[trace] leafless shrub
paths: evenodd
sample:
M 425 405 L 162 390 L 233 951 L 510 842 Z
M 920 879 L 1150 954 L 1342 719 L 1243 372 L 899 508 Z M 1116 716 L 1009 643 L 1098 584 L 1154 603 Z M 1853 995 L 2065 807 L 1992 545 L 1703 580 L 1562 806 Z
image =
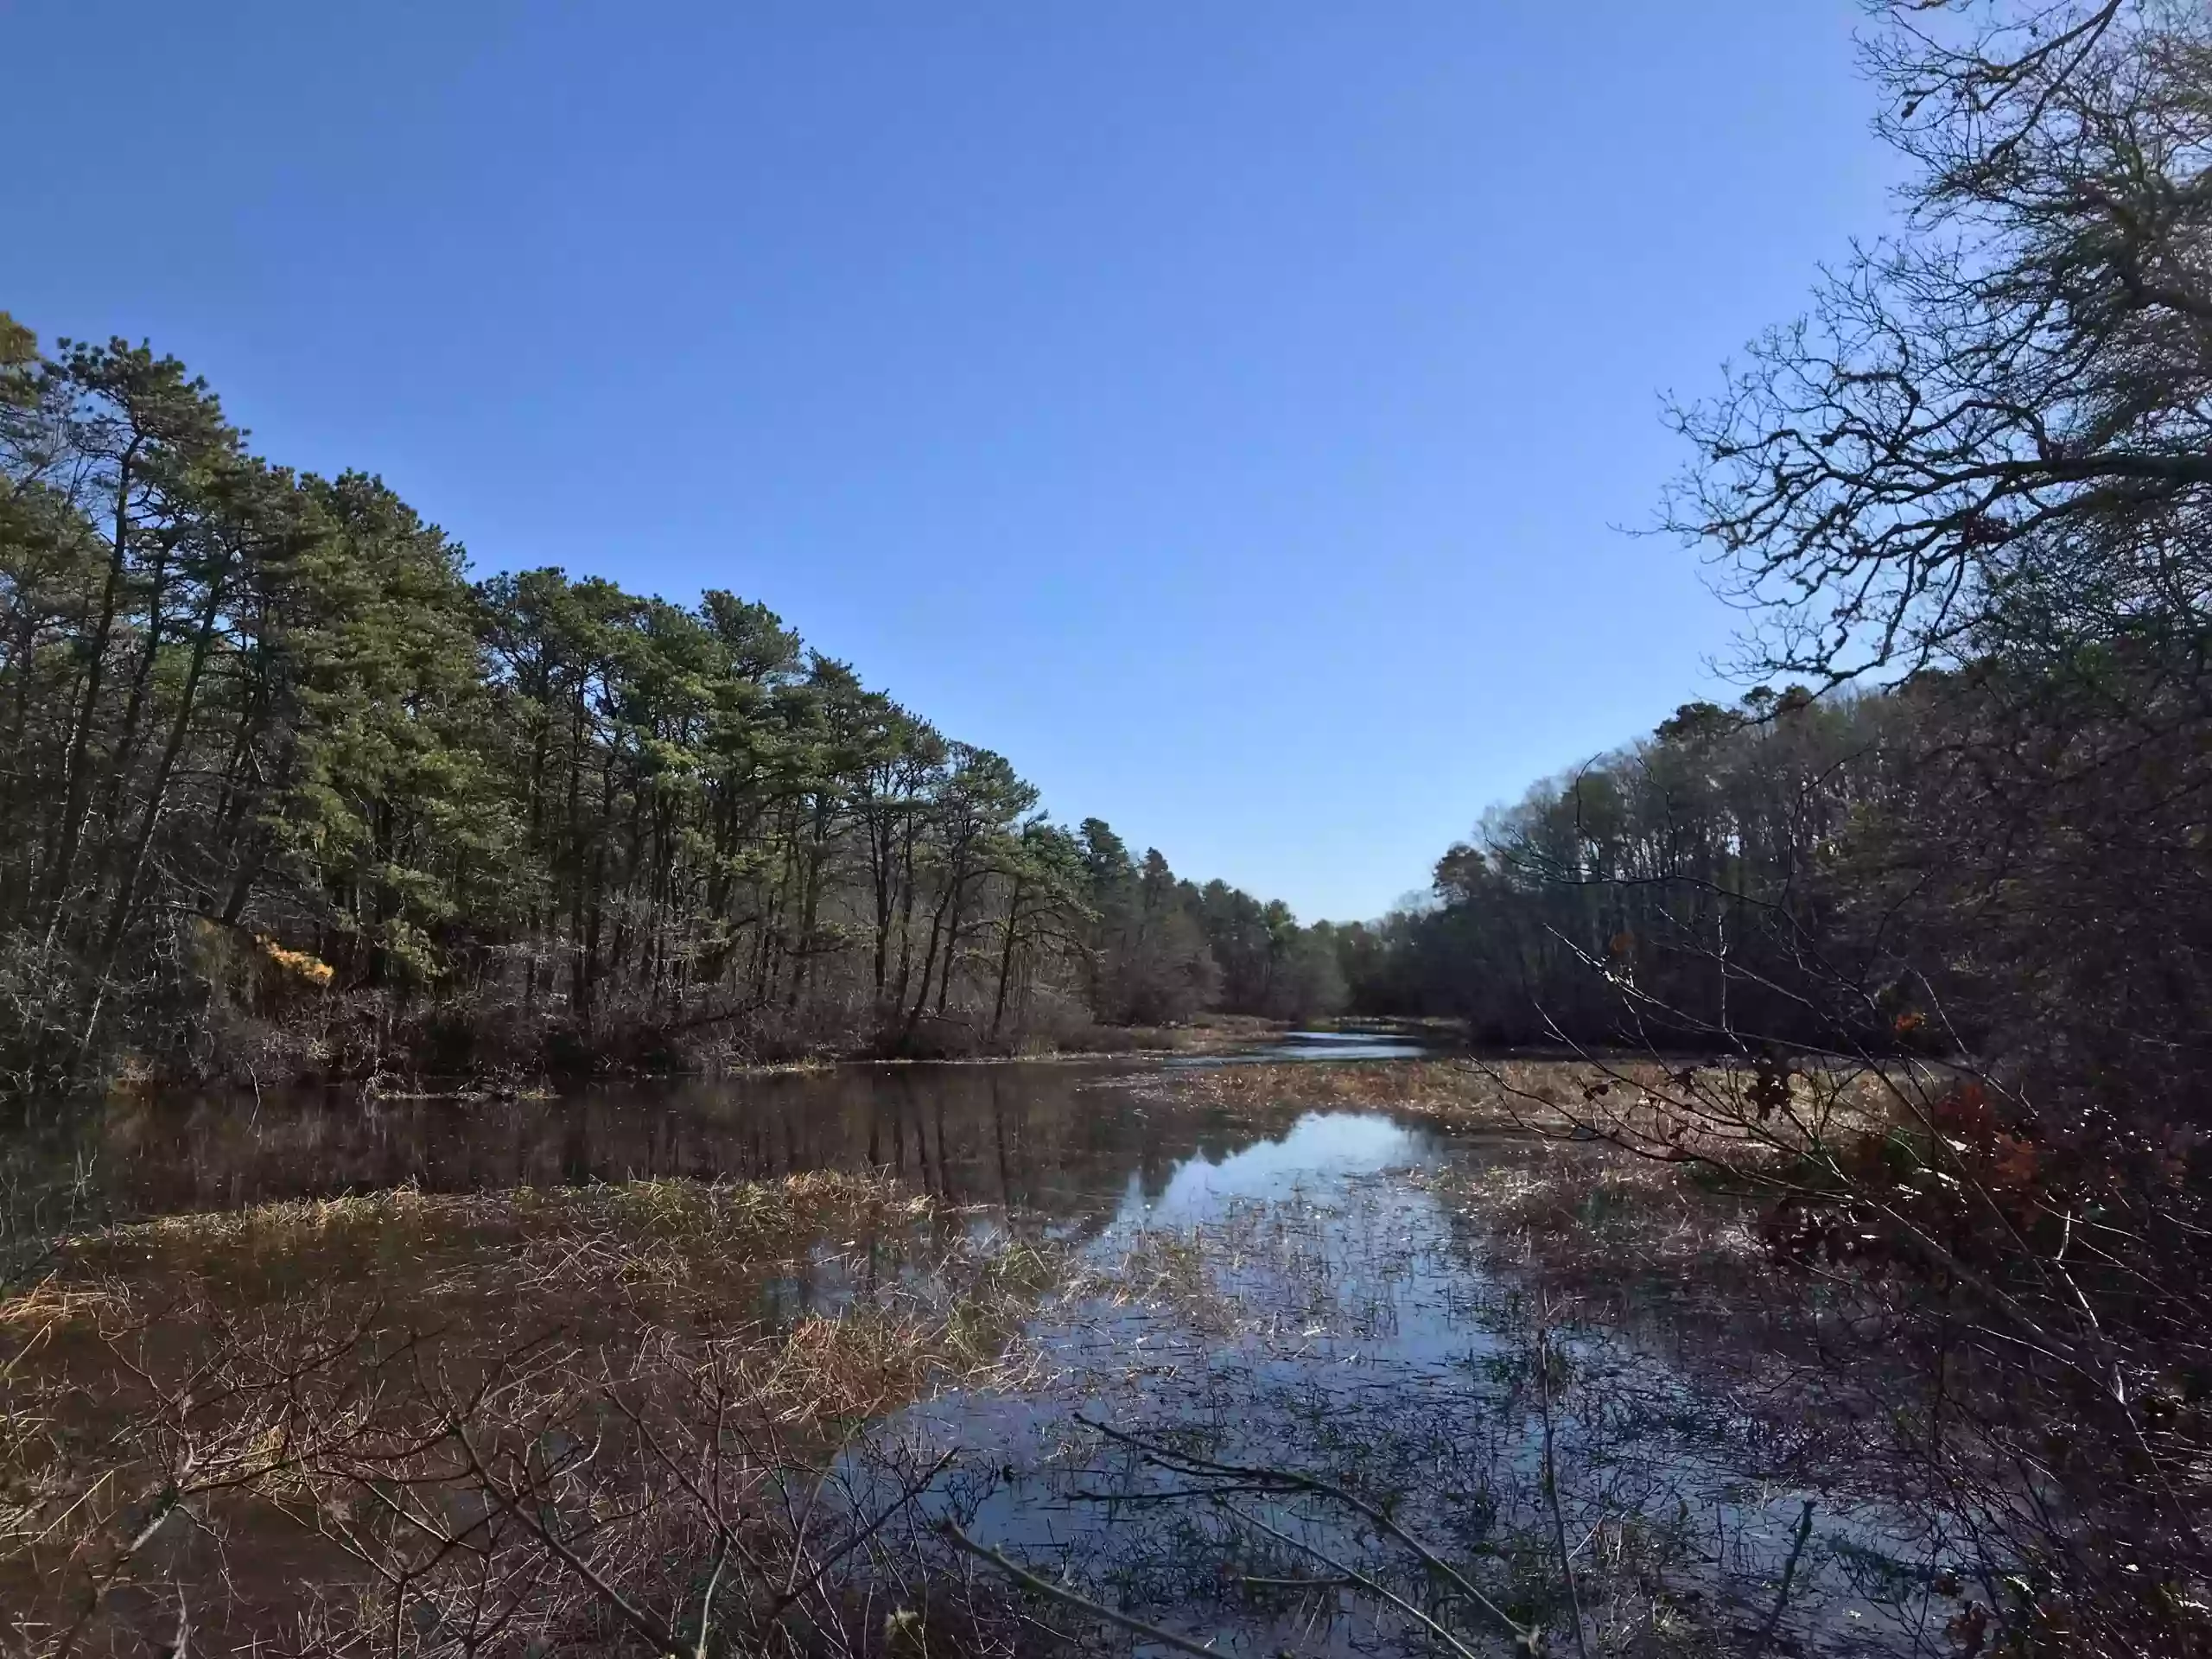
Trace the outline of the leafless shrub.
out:
M 1788 1278 L 1824 1288 L 1834 1343 L 1799 1354 L 1811 1400 L 1889 1430 L 1882 1448 L 1893 1491 L 1940 1515 L 1980 1561 L 1985 1599 L 1961 1616 L 1960 1639 L 1974 1649 L 1992 1638 L 2101 1653 L 2147 1642 L 2163 1652 L 2201 1652 L 2212 1642 L 2212 1576 L 2199 1521 L 2211 1498 L 2212 1425 L 2201 1403 L 2212 1366 L 2212 1313 L 2200 1267 L 2205 1236 L 2182 1145 L 2140 1120 L 2090 1135 L 2040 1116 L 2020 1084 L 1958 1058 L 1941 1065 L 1784 1049 L 1733 1030 L 1726 1041 L 1744 1058 L 1690 1067 L 1587 1056 L 1572 1082 L 1536 1084 L 1492 1067 L 1489 1081 L 1535 1134 L 1603 1144 L 1731 1195 L 1756 1217 L 1763 1257 Z

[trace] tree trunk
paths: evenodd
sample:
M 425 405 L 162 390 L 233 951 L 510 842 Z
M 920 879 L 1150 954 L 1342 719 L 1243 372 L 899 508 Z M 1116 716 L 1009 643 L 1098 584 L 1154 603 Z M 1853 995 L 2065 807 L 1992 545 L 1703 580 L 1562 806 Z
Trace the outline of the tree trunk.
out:
M 129 543 L 129 499 L 136 458 L 143 440 L 134 438 L 120 459 L 114 502 L 111 554 L 102 594 L 99 620 L 90 640 L 84 696 L 74 721 L 65 768 L 65 804 L 48 876 L 48 936 L 57 924 L 73 874 L 89 795 L 87 764 L 91 734 L 105 681 L 106 655 L 126 568 Z
M 190 728 L 197 690 L 211 647 L 224 589 L 225 574 L 219 571 L 210 575 L 208 594 L 197 622 L 188 671 L 180 692 L 176 715 L 153 778 L 149 780 L 145 807 L 124 871 L 100 953 L 104 974 L 110 967 L 137 903 L 138 883 L 163 805 L 169 780 Z
M 1007 1005 L 1010 976 L 1015 952 L 1024 886 L 1020 877 L 1014 879 L 1007 914 L 992 1023 L 990 1029 L 992 1040 L 995 1043 L 1000 1036 Z

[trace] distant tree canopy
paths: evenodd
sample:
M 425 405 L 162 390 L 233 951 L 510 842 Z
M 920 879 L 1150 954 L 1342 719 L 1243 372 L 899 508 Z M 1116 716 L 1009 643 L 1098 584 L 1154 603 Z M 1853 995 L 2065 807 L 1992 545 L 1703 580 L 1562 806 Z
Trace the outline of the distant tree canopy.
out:
M 301 476 L 253 457 L 207 385 L 143 346 L 67 344 L 46 359 L 25 329 L 0 315 L 0 1053 L 19 1079 L 79 1073 L 125 1047 L 188 1071 L 241 1060 L 226 1015 L 282 1002 L 287 976 L 317 992 L 329 1065 L 365 1064 L 403 1028 L 421 1059 L 658 1058 L 711 1034 L 758 1052 L 818 1044 L 912 1049 L 1006 1047 L 1089 1022 L 1180 1020 L 1205 1007 L 1325 1013 L 1342 999 L 1332 957 L 1280 906 L 1176 880 L 1157 851 L 1136 861 L 1103 822 L 1059 827 L 1002 756 L 950 739 L 750 603 L 715 590 L 690 607 L 544 568 L 470 582 L 460 548 L 371 475 Z
M 1662 1040 L 1709 1046 L 1726 1026 L 1811 1032 L 1833 1014 L 1793 1001 L 1791 947 L 1816 936 L 1830 950 L 1844 945 L 1847 930 L 1834 881 L 1839 842 L 1875 791 L 1900 710 L 1881 696 L 1816 702 L 1796 694 L 1756 693 L 1740 708 L 1688 704 L 1649 738 L 1533 788 L 1519 804 L 1487 814 L 1474 840 L 1449 848 L 1434 868 L 1434 902 L 1339 934 L 1355 1008 L 1457 1017 L 1487 1043 Z
M 1928 1023 L 1940 1014 L 1952 1043 L 2001 1037 L 2007 1015 L 1993 980 L 1956 949 L 1965 863 L 1927 844 L 1931 798 L 1951 792 L 1964 712 L 1984 702 L 1986 690 L 1968 676 L 1929 671 L 1892 690 L 1812 696 L 1802 687 L 1755 690 L 1735 706 L 1688 703 L 1645 738 L 1532 788 L 1518 804 L 1488 813 L 1471 841 L 1452 846 L 1436 862 L 1431 900 L 1337 934 L 1354 1009 L 1457 1018 L 1481 1044 L 1642 1044 L 1710 1052 L 1751 1040 L 1928 1048 L 1943 1035 Z

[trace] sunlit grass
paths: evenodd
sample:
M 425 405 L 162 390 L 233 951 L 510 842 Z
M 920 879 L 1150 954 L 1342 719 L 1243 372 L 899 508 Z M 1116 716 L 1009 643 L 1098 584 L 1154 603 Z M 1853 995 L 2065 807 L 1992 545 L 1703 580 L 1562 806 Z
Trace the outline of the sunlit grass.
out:
M 1166 1088 L 1178 1099 L 1235 1109 L 1294 1106 L 1383 1111 L 1428 1120 L 1446 1129 L 1523 1131 L 1547 1135 L 1617 1134 L 1642 1146 L 1677 1147 L 1686 1154 L 1790 1147 L 1879 1132 L 1946 1083 L 1940 1070 L 1929 1067 L 1803 1065 L 1789 1071 L 1778 1099 L 1761 1100 L 1761 1073 L 1750 1065 L 1674 1065 L 1649 1058 L 1584 1060 L 1444 1059 L 1332 1065 L 1300 1062 L 1219 1067 L 1179 1075 Z
M 432 1194 L 404 1187 L 359 1195 L 263 1204 L 232 1211 L 172 1216 L 108 1228 L 62 1241 L 55 1252 L 58 1275 L 39 1289 L 48 1299 L 67 1289 L 87 1314 L 89 1289 L 142 1300 L 178 1295 L 234 1310 L 279 1302 L 312 1288 L 350 1285 L 404 1306 L 508 1291 L 531 1303 L 568 1296 L 582 1306 L 628 1288 L 681 1296 L 721 1290 L 818 1248 L 836 1251 L 874 1243 L 911 1243 L 938 1216 L 933 1201 L 877 1176 L 817 1172 L 765 1182 L 652 1181 L 470 1194 Z M 30 1317 L 30 1310 L 0 1302 L 0 1322 Z

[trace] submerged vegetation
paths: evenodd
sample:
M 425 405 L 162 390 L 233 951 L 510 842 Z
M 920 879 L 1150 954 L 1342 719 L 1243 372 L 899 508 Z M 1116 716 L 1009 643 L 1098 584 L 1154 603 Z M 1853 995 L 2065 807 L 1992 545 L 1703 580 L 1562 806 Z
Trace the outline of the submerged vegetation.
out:
M 404 1189 L 109 1225 L 62 1237 L 0 1309 L 6 1433 L 0 1563 L 13 1649 L 38 1656 L 168 1643 L 185 1627 L 201 1649 L 435 1654 L 640 1650 L 899 1653 L 924 1640 L 959 1651 L 1079 1650 L 1139 1621 L 1237 1642 L 1399 1646 L 1433 1624 L 1468 1653 L 1562 1645 L 1573 1628 L 1605 1653 L 1737 1650 L 1731 1621 L 1926 1600 L 1929 1585 L 1884 1591 L 1838 1554 L 1856 1498 L 1823 1497 L 1821 1525 L 1778 1598 L 1771 1502 L 1746 1497 L 1745 1482 L 1811 1478 L 1818 1447 L 1770 1452 L 1722 1434 L 1717 1390 L 1694 1408 L 1524 1249 L 1531 1232 L 1565 1244 L 1584 1199 L 1536 1202 L 1526 1161 L 1545 1146 L 1498 1141 L 1506 1098 L 1456 1070 L 1308 1065 L 1306 1090 L 1335 1103 L 1416 1095 L 1415 1123 L 1485 1133 L 1471 1161 L 1363 1111 L 1295 1118 L 1290 1068 L 1233 1067 L 1129 1079 L 1128 1118 L 1178 1110 L 1214 1122 L 1209 1096 L 1244 1095 L 1292 1159 L 1290 1176 L 1191 1203 L 1181 1177 L 1217 1167 L 1200 1154 L 1100 1221 L 953 1205 L 874 1173 L 736 1184 L 670 1180 L 440 1196 Z M 1759 1350 L 1708 1358 L 1707 1389 L 1746 1387 L 1765 1361 Z M 1554 1531 L 1561 1516 L 1578 1541 L 1563 1578 Z M 1549 1066 L 1516 1073 L 1526 1084 L 1573 1081 Z

